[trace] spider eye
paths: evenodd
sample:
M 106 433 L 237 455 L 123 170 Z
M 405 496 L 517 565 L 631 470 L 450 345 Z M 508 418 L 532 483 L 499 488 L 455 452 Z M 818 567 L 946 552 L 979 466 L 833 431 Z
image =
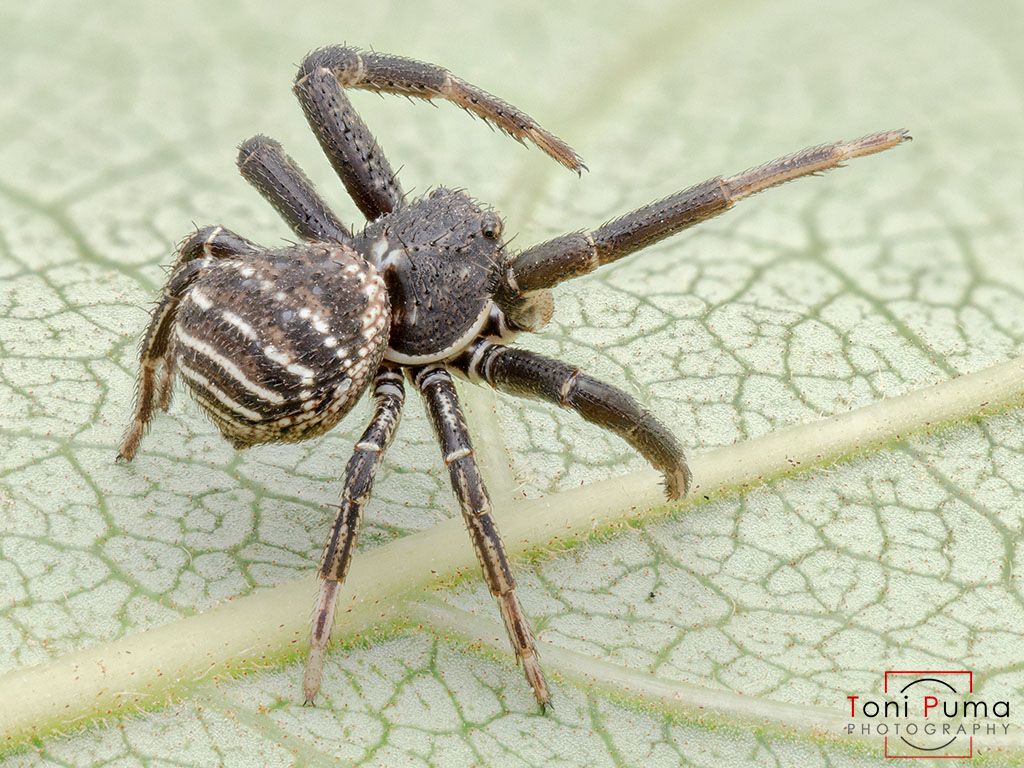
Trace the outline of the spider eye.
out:
M 503 223 L 497 216 L 486 216 L 481 225 L 481 232 L 485 238 L 493 240 L 500 238 L 503 228 Z

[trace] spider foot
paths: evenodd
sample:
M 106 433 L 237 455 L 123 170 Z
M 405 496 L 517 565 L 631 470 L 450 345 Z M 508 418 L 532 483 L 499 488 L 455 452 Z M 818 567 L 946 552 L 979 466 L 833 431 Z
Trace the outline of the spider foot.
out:
M 532 688 L 539 705 L 542 713 L 547 713 L 548 709 L 552 707 L 550 693 L 547 683 L 535 653 L 535 652 L 528 656 L 520 658 L 526 677 Z
M 303 679 L 303 689 L 304 699 L 303 706 L 315 706 L 315 700 L 319 692 L 321 683 L 324 663 L 324 654 L 323 649 L 311 649 L 306 661 Z
M 140 419 L 135 419 L 127 430 L 122 440 L 115 458 L 115 462 L 120 464 L 132 462 L 137 452 L 144 430 L 144 426 Z
M 686 460 L 682 460 L 673 467 L 666 468 L 664 471 L 665 483 L 665 491 L 666 495 L 669 500 L 677 500 L 687 495 L 689 491 L 692 480 L 692 473 L 685 461 Z
M 305 665 L 303 681 L 304 705 L 313 706 L 320 689 L 322 679 L 326 650 L 332 629 L 339 582 L 332 579 L 322 579 L 312 619 L 310 647 Z
M 550 692 L 544 675 L 540 665 L 533 633 L 523 612 L 514 590 L 496 597 L 516 658 L 521 664 L 528 681 L 542 710 L 546 711 L 551 702 Z

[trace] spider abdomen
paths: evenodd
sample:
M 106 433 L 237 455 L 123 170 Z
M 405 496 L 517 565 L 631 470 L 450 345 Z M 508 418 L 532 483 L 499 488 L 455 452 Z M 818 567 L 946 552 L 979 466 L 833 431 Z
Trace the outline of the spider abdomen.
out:
M 240 448 L 264 442 L 295 441 L 318 435 L 332 428 L 353 407 L 379 366 L 387 345 L 390 311 L 386 289 L 376 270 L 345 246 L 320 244 L 264 252 L 258 256 L 217 260 L 196 280 L 184 297 L 176 317 L 173 338 L 176 365 L 195 398 L 227 438 Z

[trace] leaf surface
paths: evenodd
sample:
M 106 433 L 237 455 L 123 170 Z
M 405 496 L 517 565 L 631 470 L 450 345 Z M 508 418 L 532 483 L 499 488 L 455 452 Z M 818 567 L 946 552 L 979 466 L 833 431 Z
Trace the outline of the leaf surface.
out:
M 156 423 L 133 466 L 111 461 L 132 396 L 137 342 L 175 244 L 195 224 L 219 223 L 271 245 L 288 231 L 233 169 L 234 146 L 257 131 L 281 139 L 346 221 L 357 220 L 288 92 L 295 64 L 310 47 L 341 40 L 438 62 L 525 109 L 581 152 L 592 171 L 579 179 L 443 104 L 439 110 L 357 94 L 353 99 L 410 188 L 462 185 L 503 212 L 517 247 L 601 221 L 707 177 L 733 172 L 809 145 L 899 126 L 912 129 L 914 144 L 747 200 L 725 216 L 558 290 L 553 327 L 521 343 L 623 385 L 668 423 L 694 456 L 902 397 L 919 430 L 951 418 L 921 392 L 961 375 L 995 370 L 993 388 L 1015 386 L 1009 367 L 1024 346 L 1021 58 L 1013 5 L 930 3 L 783 3 L 648 4 L 456 9 L 445 4 L 281 7 L 176 3 L 173 9 L 114 3 L 66 10 L 45 2 L 0 11 L 5 90 L 0 107 L 0 672 L 13 673 L 180 623 L 248 595 L 308 578 L 318 558 L 349 451 L 369 412 L 365 402 L 330 435 L 308 443 L 233 452 L 184 394 Z M 884 668 L 960 664 L 975 670 L 984 695 L 1019 696 L 1024 650 L 1019 548 L 1024 452 L 1019 412 L 983 417 L 991 405 L 982 386 L 948 429 L 929 435 L 848 440 L 849 461 L 757 485 L 738 470 L 713 500 L 655 520 L 657 488 L 625 445 L 564 412 L 463 386 L 489 485 L 499 509 L 545 498 L 557 523 L 560 503 L 587 504 L 619 477 L 646 479 L 633 526 L 518 564 L 524 602 L 559 678 L 555 714 L 538 716 L 524 681 L 505 655 L 497 613 L 475 574 L 434 596 L 402 595 L 401 625 L 331 652 L 321 707 L 298 707 L 301 666 L 294 661 L 232 680 L 217 675 L 169 687 L 175 704 L 93 724 L 70 737 L 51 731 L 0 765 L 254 764 L 676 765 L 873 763 L 877 750 L 797 723 L 840 711 L 850 691 L 876 691 Z M 399 436 L 380 473 L 360 544 L 363 554 L 458 516 L 423 410 L 412 396 Z M 445 546 L 468 556 L 468 539 Z

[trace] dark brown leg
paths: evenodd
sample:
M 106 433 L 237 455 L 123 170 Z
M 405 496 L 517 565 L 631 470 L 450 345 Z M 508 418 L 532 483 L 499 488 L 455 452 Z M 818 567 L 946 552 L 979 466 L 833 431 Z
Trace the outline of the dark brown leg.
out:
M 394 173 L 379 146 L 342 91 L 346 87 L 427 99 L 442 98 L 462 107 L 522 142 L 528 140 L 568 168 L 579 171 L 584 167 L 580 158 L 567 144 L 542 128 L 530 117 L 515 107 L 453 75 L 442 67 L 405 58 L 340 46 L 319 49 L 308 55 L 299 69 L 294 88 L 311 126 L 335 169 L 359 207 L 371 221 L 401 205 L 402 193 Z
M 498 297 L 500 304 L 512 307 L 531 291 L 549 288 L 565 280 L 591 272 L 598 267 L 633 253 L 699 222 L 713 217 L 729 209 L 739 200 L 773 186 L 804 176 L 817 174 L 840 165 L 846 160 L 887 150 L 911 138 L 905 131 L 899 130 L 869 135 L 851 142 L 842 142 L 810 148 L 727 178 L 716 177 L 620 217 L 594 230 L 571 233 L 531 247 L 514 258 Z
M 154 311 L 140 349 L 138 382 L 133 417 L 122 439 L 117 458 L 120 461 L 131 461 L 137 452 L 138 446 L 153 416 L 154 402 L 165 411 L 169 406 L 172 392 L 174 365 L 168 341 L 175 313 L 182 296 L 205 269 L 216 259 L 250 255 L 260 250 L 256 244 L 220 226 L 210 226 L 199 230 L 181 243 L 171 276 Z
M 376 470 L 397 429 L 405 396 L 400 369 L 383 366 L 375 379 L 375 410 L 369 425 L 357 443 L 346 468 L 345 483 L 337 515 L 331 530 L 318 573 L 320 586 L 312 620 L 310 649 L 306 664 L 303 685 L 306 704 L 311 704 L 319 691 L 325 654 L 333 623 L 338 591 L 343 583 L 351 561 L 363 512 L 371 492 Z
M 476 463 L 467 427 L 450 374 L 442 366 L 426 366 L 415 373 L 415 385 L 421 390 L 442 449 L 442 457 L 447 468 L 478 558 L 489 588 L 496 599 L 514 651 L 541 706 L 546 707 L 550 701 L 549 691 L 538 661 L 533 634 L 515 592 L 515 581 L 500 537 L 491 514 L 491 503 Z
M 484 381 L 500 391 L 520 396 L 535 397 L 575 411 L 588 421 L 620 436 L 664 475 L 666 495 L 671 499 L 678 499 L 687 493 L 692 478 L 682 448 L 670 431 L 634 399 L 620 389 L 589 376 L 576 367 L 523 350 L 480 340 L 472 344 L 452 365 L 475 381 Z
M 353 236 L 318 195 L 313 184 L 277 141 L 258 134 L 240 145 L 237 162 L 241 175 L 255 187 L 272 205 L 296 234 L 304 240 L 350 243 Z

